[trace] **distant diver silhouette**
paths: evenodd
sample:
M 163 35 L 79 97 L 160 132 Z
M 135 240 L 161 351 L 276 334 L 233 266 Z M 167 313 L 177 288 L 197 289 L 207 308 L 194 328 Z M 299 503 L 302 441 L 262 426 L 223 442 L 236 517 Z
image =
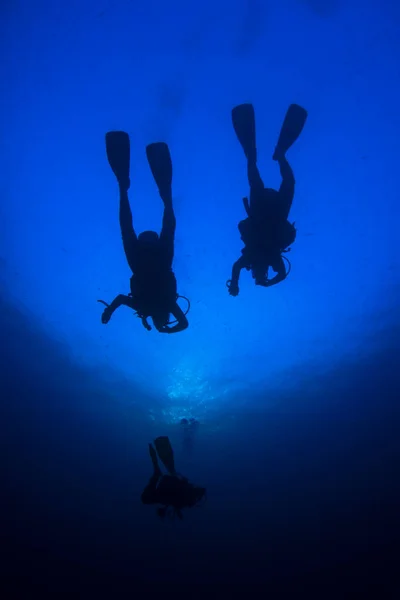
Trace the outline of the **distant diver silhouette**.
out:
M 156 511 L 162 519 L 168 515 L 173 518 L 175 515 L 182 519 L 182 509 L 197 506 L 205 500 L 206 494 L 206 489 L 192 484 L 184 477 L 176 472 L 173 449 L 167 436 L 160 436 L 154 442 L 154 446 L 149 443 L 149 451 L 153 466 L 153 473 L 141 496 L 142 503 L 147 504 L 160 504 L 163 506 Z M 164 476 L 158 463 L 157 453 L 159 458 L 169 473 Z
M 130 186 L 130 142 L 129 135 L 122 131 L 111 131 L 106 134 L 106 150 L 109 163 L 118 181 L 120 198 L 119 217 L 123 245 L 127 261 L 132 272 L 130 283 L 131 294 L 127 295 L 120 294 L 109 304 L 99 299 L 106 306 L 102 315 L 102 323 L 107 324 L 115 310 L 122 305 L 132 308 L 141 319 L 143 326 L 148 330 L 152 330 L 147 318 L 151 318 L 156 329 L 162 333 L 174 333 L 182 331 L 188 327 L 186 315 L 190 306 L 188 299 L 188 308 L 185 314 L 178 304 L 177 283 L 172 268 L 174 253 L 174 243 L 176 223 L 172 200 L 172 163 L 168 145 L 162 142 L 150 144 L 146 148 L 147 159 L 164 205 L 162 228 L 160 235 L 153 231 L 146 231 L 136 235 L 133 225 L 132 214 L 128 197 L 128 190 Z M 177 320 L 170 323 L 170 313 Z
M 294 195 L 295 181 L 293 172 L 286 158 L 286 153 L 299 136 L 307 119 L 307 113 L 305 109 L 295 104 L 290 105 L 284 120 L 272 159 L 278 162 L 282 178 L 282 182 L 279 191 L 264 187 L 257 165 L 256 130 L 253 104 L 242 104 L 233 108 L 232 113 L 233 128 L 247 158 L 247 171 L 250 190 L 250 202 L 247 197 L 242 200 L 248 216 L 237 225 L 245 246 L 242 251 L 242 255 L 233 265 L 231 278 L 227 283 L 229 294 L 236 297 L 239 293 L 239 277 L 242 269 L 251 270 L 256 285 L 269 287 L 283 281 L 290 271 L 290 263 L 286 258 L 289 268 L 287 272 L 282 254 L 287 251 L 296 238 L 296 229 L 294 223 L 290 223 L 288 219 Z M 272 279 L 267 279 L 270 266 L 276 274 Z
M 184 417 L 180 421 L 180 425 L 182 430 L 183 438 L 183 451 L 186 456 L 190 456 L 193 452 L 195 442 L 196 434 L 199 428 L 200 423 L 196 418 L 192 417 L 188 418 Z

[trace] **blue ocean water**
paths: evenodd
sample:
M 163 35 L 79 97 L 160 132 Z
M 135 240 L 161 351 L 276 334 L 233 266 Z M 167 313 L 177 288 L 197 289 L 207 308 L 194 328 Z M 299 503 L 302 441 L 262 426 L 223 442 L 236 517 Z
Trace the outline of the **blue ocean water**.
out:
M 1 395 L 4 490 L 5 577 L 36 573 L 56 578 L 67 572 L 97 578 L 105 573 L 137 583 L 264 584 L 360 567 L 368 553 L 384 556 L 388 566 L 395 537 L 392 512 L 397 497 L 399 365 L 398 143 L 399 123 L 399 5 L 391 1 L 243 0 L 190 3 L 181 0 L 136 2 L 126 0 L 6 1 L 1 4 L 1 228 L 0 232 L 1 316 Z M 97 300 L 129 292 L 129 271 L 122 248 L 118 219 L 118 187 L 106 159 L 104 137 L 107 130 L 125 130 L 131 135 L 131 202 L 136 230 L 161 228 L 162 206 L 146 160 L 145 146 L 163 140 L 170 146 L 174 170 L 173 189 L 177 228 L 174 268 L 181 294 L 190 298 L 189 329 L 172 337 L 146 331 L 128 309 L 121 308 L 105 327 Z M 266 186 L 279 187 L 279 167 L 270 159 L 287 108 L 292 101 L 306 107 L 309 116 L 303 133 L 287 155 L 296 175 L 296 193 L 291 214 L 299 231 L 290 256 L 293 270 L 286 281 L 270 289 L 256 288 L 250 274 L 242 274 L 240 296 L 229 297 L 225 283 L 242 246 L 236 224 L 244 217 L 242 197 L 248 193 L 245 158 L 231 126 L 231 108 L 243 102 L 254 103 L 260 167 Z M 179 470 L 209 490 L 206 506 L 186 512 L 184 522 L 160 522 L 153 508 L 141 506 L 140 494 L 152 471 L 146 444 L 160 434 L 170 436 Z M 200 422 L 190 439 L 179 423 L 184 416 Z

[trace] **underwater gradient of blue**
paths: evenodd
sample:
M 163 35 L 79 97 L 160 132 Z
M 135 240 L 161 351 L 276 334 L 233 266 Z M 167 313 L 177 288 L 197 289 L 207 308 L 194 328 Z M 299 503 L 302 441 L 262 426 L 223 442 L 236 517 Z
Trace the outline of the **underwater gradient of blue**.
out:
M 376 495 L 384 486 L 384 472 L 375 459 L 393 452 L 368 444 L 372 423 L 381 423 L 379 441 L 397 413 L 386 397 L 398 397 L 396 362 L 399 324 L 398 183 L 399 87 L 399 7 L 395 2 L 314 0 L 169 2 L 20 0 L 2 3 L 0 32 L 2 49 L 0 241 L 3 333 L 2 366 L 3 410 L 10 423 L 4 444 L 15 466 L 8 475 L 21 499 L 19 537 L 42 553 L 152 581 L 228 581 L 234 563 L 237 581 L 266 581 L 272 574 L 313 569 L 330 556 L 324 543 L 308 561 L 300 556 L 305 536 L 317 542 L 331 514 L 343 524 L 362 499 L 349 501 L 351 476 L 374 473 L 368 480 Z M 157 141 L 168 142 L 173 162 L 173 193 L 177 222 L 175 268 L 179 292 L 190 299 L 189 330 L 171 337 L 147 332 L 126 308 L 119 309 L 106 327 L 100 323 L 102 308 L 96 301 L 129 292 L 129 270 L 123 253 L 118 220 L 118 188 L 106 158 L 104 134 L 114 128 L 131 134 L 131 203 L 136 231 L 161 228 L 162 206 L 146 160 L 145 145 Z M 245 158 L 231 126 L 231 108 L 246 101 L 255 106 L 260 170 L 266 186 L 279 187 L 279 169 L 270 158 L 288 105 L 295 101 L 310 113 L 303 133 L 287 155 L 296 175 L 296 192 L 291 215 L 299 231 L 290 256 L 292 271 L 287 281 L 271 289 L 256 288 L 249 273 L 242 273 L 239 297 L 229 297 L 225 284 L 241 248 L 237 225 L 244 215 L 242 197 L 248 193 Z M 146 442 L 165 433 L 175 445 L 179 469 L 209 489 L 208 503 L 202 510 L 188 511 L 182 524 L 159 523 L 153 509 L 140 506 L 140 492 L 151 472 Z M 201 421 L 188 452 L 179 422 L 184 415 Z M 340 488 L 345 516 L 331 495 Z M 249 559 L 247 546 L 264 548 Z M 348 467 L 355 455 L 366 463 Z

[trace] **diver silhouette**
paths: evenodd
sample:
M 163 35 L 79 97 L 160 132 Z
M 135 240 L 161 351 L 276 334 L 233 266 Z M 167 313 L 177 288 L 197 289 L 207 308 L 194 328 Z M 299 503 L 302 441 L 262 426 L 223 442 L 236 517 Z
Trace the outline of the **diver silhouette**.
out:
M 247 158 L 247 172 L 250 189 L 250 200 L 244 197 L 243 202 L 248 216 L 237 225 L 245 246 L 242 250 L 242 255 L 233 265 L 231 278 L 227 283 L 229 294 L 236 297 L 239 293 L 239 277 L 242 269 L 251 270 L 256 285 L 270 287 L 284 280 L 288 275 L 282 253 L 287 251 L 296 238 L 296 229 L 294 223 L 290 223 L 288 219 L 294 196 L 295 182 L 293 172 L 286 158 L 286 153 L 299 136 L 304 126 L 307 116 L 306 110 L 295 104 L 290 105 L 285 117 L 273 156 L 273 160 L 278 162 L 282 179 L 279 191 L 264 187 L 257 165 L 256 131 L 254 109 L 251 104 L 243 104 L 232 108 L 232 121 L 235 132 Z M 270 266 L 276 274 L 273 278 L 267 279 Z
M 146 231 L 136 235 L 133 225 L 132 214 L 128 196 L 130 185 L 130 140 L 128 134 L 122 131 L 114 131 L 106 133 L 106 148 L 108 160 L 119 184 L 119 218 L 124 250 L 128 264 L 132 272 L 130 283 L 131 294 L 127 295 L 119 294 L 109 305 L 104 301 L 98 300 L 106 305 L 102 315 L 102 323 L 107 324 L 115 310 L 124 305 L 134 310 L 141 319 L 143 326 L 148 330 L 152 330 L 147 318 L 151 318 L 156 329 L 161 333 L 174 333 L 182 331 L 188 327 L 186 316 L 178 304 L 177 283 L 172 268 L 174 253 L 174 243 L 176 223 L 172 199 L 172 163 L 168 146 L 164 143 L 153 143 L 146 147 L 147 159 L 164 205 L 162 228 L 160 235 L 153 231 Z M 177 324 L 171 327 L 170 314 L 175 317 Z
M 183 451 L 186 455 L 190 456 L 193 452 L 195 441 L 196 434 L 199 428 L 199 422 L 196 418 L 192 417 L 188 418 L 183 417 L 180 421 L 180 424 L 183 436 Z
M 185 508 L 191 508 L 198 505 L 205 500 L 206 492 L 205 488 L 193 485 L 184 477 L 178 474 L 175 469 L 174 453 L 168 437 L 162 436 L 154 440 L 155 449 L 152 444 L 149 444 L 149 449 L 150 455 L 153 465 L 153 473 L 149 481 L 142 494 L 141 499 L 143 504 L 162 504 L 157 513 L 162 519 L 168 515 L 172 517 L 177 516 L 181 519 L 183 518 L 182 511 Z M 164 476 L 158 463 L 157 454 L 169 473 Z

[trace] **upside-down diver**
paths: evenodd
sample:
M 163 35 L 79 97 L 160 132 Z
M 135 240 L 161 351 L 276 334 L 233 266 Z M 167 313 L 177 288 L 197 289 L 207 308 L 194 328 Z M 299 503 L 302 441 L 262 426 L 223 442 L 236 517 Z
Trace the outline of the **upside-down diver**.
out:
M 239 293 L 239 277 L 242 269 L 251 270 L 256 285 L 270 287 L 284 280 L 288 274 L 282 255 L 296 239 L 296 227 L 288 219 L 294 196 L 295 182 L 293 172 L 286 158 L 286 153 L 299 136 L 304 126 L 307 116 L 306 110 L 295 104 L 289 106 L 272 159 L 278 162 L 282 178 L 282 182 L 278 191 L 264 186 L 257 165 L 256 131 L 254 109 L 251 104 L 242 104 L 232 109 L 232 120 L 235 132 L 247 159 L 247 172 L 250 189 L 250 197 L 243 200 L 248 217 L 241 221 L 238 226 L 244 246 L 241 257 L 233 264 L 231 279 L 227 283 L 229 294 L 236 297 Z M 276 274 L 272 279 L 267 278 L 270 266 Z
M 164 206 L 162 229 L 160 235 L 153 231 L 144 231 L 137 236 L 133 226 L 132 214 L 128 197 L 128 191 L 130 187 L 130 140 L 128 134 L 122 131 L 114 131 L 106 133 L 106 146 L 108 161 L 119 183 L 119 218 L 123 245 L 127 261 L 132 273 L 130 284 L 130 295 L 119 294 L 109 305 L 101 300 L 106 306 L 102 315 L 102 323 L 107 324 L 115 310 L 122 305 L 127 306 L 135 311 L 141 319 L 143 326 L 148 330 L 152 330 L 147 320 L 151 318 L 156 329 L 161 333 L 174 333 L 182 331 L 189 326 L 186 316 L 178 304 L 177 283 L 172 269 L 176 223 L 172 199 L 172 163 L 168 145 L 162 142 L 150 144 L 146 148 L 147 159 Z M 170 317 L 171 313 L 176 320 L 176 325 L 171 326 Z

